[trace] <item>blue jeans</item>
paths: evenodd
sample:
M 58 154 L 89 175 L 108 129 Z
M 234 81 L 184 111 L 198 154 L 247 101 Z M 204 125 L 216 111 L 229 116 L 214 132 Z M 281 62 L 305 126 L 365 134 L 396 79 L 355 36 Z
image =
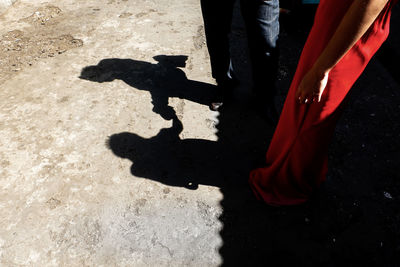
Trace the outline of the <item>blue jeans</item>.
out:
M 272 101 L 275 94 L 275 83 L 277 74 L 279 54 L 278 44 L 279 26 L 279 0 L 241 0 L 240 4 L 241 12 L 245 22 L 251 63 L 254 89 L 254 93 L 260 97 Z M 234 0 L 201 0 L 201 4 L 205 28 L 207 44 L 211 63 L 212 75 L 216 80 L 217 84 L 224 84 L 234 77 L 234 71 L 231 61 L 229 39 L 231 28 Z

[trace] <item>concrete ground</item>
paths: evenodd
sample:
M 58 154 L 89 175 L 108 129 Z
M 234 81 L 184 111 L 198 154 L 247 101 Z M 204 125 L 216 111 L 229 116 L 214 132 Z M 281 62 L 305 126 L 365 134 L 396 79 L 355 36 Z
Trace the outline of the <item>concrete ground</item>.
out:
M 248 171 L 261 162 L 274 129 L 249 109 L 249 69 L 244 39 L 245 33 L 237 12 L 233 28 L 234 55 L 241 84 L 235 93 L 235 102 L 220 113 L 210 111 L 207 105 L 214 89 L 210 71 L 199 1 L 189 0 L 19 0 L 0 15 L 0 262 L 2 266 L 218 266 L 222 265 L 277 266 L 343 266 L 369 263 L 378 266 L 397 266 L 400 252 L 399 205 L 400 195 L 399 174 L 399 114 L 400 87 L 390 58 L 384 53 L 372 63 L 354 90 L 362 96 L 353 99 L 338 129 L 332 148 L 332 165 L 327 184 L 311 203 L 297 208 L 272 209 L 255 201 L 247 185 Z M 305 29 L 293 30 L 290 26 L 282 31 L 282 56 L 277 104 L 281 106 L 304 41 Z M 375 95 L 376 88 L 382 89 L 382 95 Z M 399 47 L 396 39 L 390 47 Z
M 139 1 L 135 0 L 57 1 L 22 1 L 17 2 L 4 13 L 0 21 L 1 36 L 0 145 L 1 183 L 0 257 L 2 266 L 31 265 L 37 266 L 120 265 L 148 266 L 217 265 L 222 262 L 217 250 L 223 243 L 218 233 L 222 226 L 218 219 L 221 212 L 220 202 L 222 195 L 216 186 L 201 185 L 195 190 L 162 183 L 149 178 L 147 174 L 154 172 L 152 177 L 174 176 L 166 162 L 175 155 L 168 155 L 156 143 L 161 142 L 160 130 L 168 131 L 174 127 L 172 119 L 166 120 L 152 109 L 167 109 L 169 103 L 176 115 L 174 120 L 182 129 L 176 131 L 173 142 L 197 139 L 211 144 L 216 141 L 215 130 L 216 115 L 203 103 L 157 91 L 155 83 L 173 82 L 185 84 L 193 83 L 200 89 L 208 86 L 211 80 L 203 34 L 201 13 L 198 1 Z M 111 136 L 125 132 L 140 146 L 136 159 L 122 158 L 115 155 L 107 142 Z M 83 68 L 105 62 L 104 74 L 109 80 L 102 82 L 91 81 L 80 76 Z M 186 65 L 176 66 L 173 59 L 169 65 L 164 56 L 181 55 L 187 56 Z M 130 82 L 118 76 L 127 66 L 136 78 Z M 158 63 L 154 56 L 161 56 Z

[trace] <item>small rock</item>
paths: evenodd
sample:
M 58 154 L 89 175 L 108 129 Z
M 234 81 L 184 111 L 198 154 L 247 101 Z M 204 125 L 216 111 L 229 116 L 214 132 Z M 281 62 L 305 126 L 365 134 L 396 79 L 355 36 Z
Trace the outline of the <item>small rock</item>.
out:
M 50 209 L 54 209 L 61 204 L 61 201 L 53 197 L 51 198 L 47 201 L 45 202 L 49 205 Z

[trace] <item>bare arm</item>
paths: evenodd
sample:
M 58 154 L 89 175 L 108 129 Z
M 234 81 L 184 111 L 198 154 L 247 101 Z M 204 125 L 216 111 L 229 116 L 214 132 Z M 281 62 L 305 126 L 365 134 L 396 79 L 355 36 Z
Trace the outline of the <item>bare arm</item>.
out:
M 323 51 L 307 74 L 303 78 L 296 92 L 296 98 L 298 98 L 301 103 L 308 103 L 314 100 L 320 101 L 328 79 L 329 72 L 343 57 L 365 33 L 376 19 L 389 0 L 355 0 L 350 7 L 343 18 L 334 34 Z

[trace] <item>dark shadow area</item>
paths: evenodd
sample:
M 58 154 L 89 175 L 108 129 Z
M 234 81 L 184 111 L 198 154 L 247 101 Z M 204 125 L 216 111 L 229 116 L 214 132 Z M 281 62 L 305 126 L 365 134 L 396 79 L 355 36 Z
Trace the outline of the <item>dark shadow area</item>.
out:
M 168 97 L 177 97 L 206 105 L 210 103 L 211 98 L 215 92 L 214 86 L 210 84 L 186 79 L 185 73 L 179 68 L 183 68 L 186 64 L 187 56 L 181 55 L 176 56 L 164 55 L 160 55 L 152 57 L 159 63 L 155 64 L 131 59 L 121 59 L 117 58 L 103 59 L 97 65 L 85 67 L 81 72 L 80 78 L 91 81 L 102 83 L 117 80 L 122 80 L 127 84 L 137 89 L 149 91 L 152 97 L 153 111 L 167 120 L 171 119 L 174 115 L 174 111 L 168 104 Z
M 238 182 L 237 176 L 240 172 L 243 178 L 249 169 L 249 164 L 255 164 L 250 162 L 252 157 L 244 158 L 249 155 L 241 155 L 240 150 L 244 150 L 241 146 L 249 146 L 242 140 L 238 140 L 240 135 L 248 137 L 239 126 L 235 112 L 229 112 L 230 121 L 229 130 L 235 132 L 235 136 L 223 136 L 224 130 L 219 129 L 219 141 L 213 141 L 198 139 L 180 139 L 179 135 L 183 129 L 180 119 L 175 114 L 172 119 L 172 127 L 161 129 L 156 136 L 149 138 L 145 138 L 141 137 L 136 134 L 127 132 L 112 135 L 107 142 L 108 146 L 112 150 L 114 154 L 122 158 L 130 159 L 133 163 L 131 169 L 131 173 L 135 176 L 154 180 L 170 186 L 175 186 L 184 187 L 188 189 L 197 189 L 199 184 L 215 186 L 222 188 Z M 241 179 L 243 185 L 246 185 L 244 179 Z
M 400 43 L 400 29 L 398 25 L 400 25 L 400 5 L 398 4 L 393 7 L 393 14 L 391 20 L 391 32 L 388 38 L 387 42 L 384 43 L 381 48 L 377 53 L 377 57 L 384 66 L 395 80 L 400 84 L 400 68 L 398 62 L 400 62 L 400 49 L 399 45 Z
M 336 134 L 331 146 L 330 157 L 330 168 L 326 183 L 306 205 L 293 207 L 273 208 L 256 201 L 249 189 L 247 181 L 249 170 L 262 164 L 273 129 L 239 102 L 224 107 L 218 117 L 218 141 L 195 139 L 180 139 L 179 134 L 183 128 L 181 121 L 165 99 L 174 96 L 205 104 L 212 93 L 212 86 L 188 80 L 176 63 L 166 66 L 162 63 L 156 64 L 131 60 L 109 59 L 101 61 L 98 65 L 85 68 L 82 73 L 83 78 L 97 82 L 121 79 L 136 89 L 151 91 L 155 112 L 173 121 L 172 127 L 163 129 L 154 137 L 144 138 L 134 133 L 125 132 L 112 135 L 106 143 L 115 155 L 132 161 L 131 173 L 135 176 L 154 180 L 167 185 L 183 187 L 193 190 L 201 184 L 219 187 L 224 197 L 221 203 L 223 212 L 220 218 L 223 228 L 220 233 L 223 244 L 219 251 L 225 266 L 400 266 L 400 138 L 400 87 L 393 76 L 374 59 L 352 90 L 347 108 L 337 127 Z M 281 42 L 281 60 L 278 101 L 282 104 L 308 31 L 307 26 L 291 35 L 296 24 L 289 24 L 282 27 Z M 235 10 L 234 32 L 232 37 L 234 61 L 240 77 L 249 77 L 243 56 L 246 50 L 241 23 Z M 399 48 L 399 43 L 391 42 L 391 46 Z M 246 91 L 242 84 L 240 91 Z M 95 74 L 90 74 L 93 68 Z
M 229 190 L 222 188 L 224 195 L 222 205 L 224 212 L 221 219 L 225 225 L 221 233 L 224 243 L 220 251 L 223 257 L 225 266 L 243 265 L 248 266 L 400 266 L 400 144 L 395 136 L 399 136 L 400 130 L 400 86 L 398 82 L 398 70 L 395 56 L 400 48 L 399 30 L 399 5 L 393 10 L 391 35 L 381 50 L 387 56 L 382 69 L 382 57 L 378 54 L 371 62 L 352 90 L 348 102 L 346 110 L 337 126 L 336 133 L 331 145 L 330 155 L 330 168 L 326 183 L 306 205 L 296 207 L 270 208 L 248 199 L 241 189 Z M 289 15 L 281 17 L 281 53 L 278 86 L 278 104 L 282 105 L 296 67 L 300 54 L 313 20 L 313 16 L 316 6 L 295 7 Z M 235 44 L 240 44 L 240 40 L 234 39 Z

